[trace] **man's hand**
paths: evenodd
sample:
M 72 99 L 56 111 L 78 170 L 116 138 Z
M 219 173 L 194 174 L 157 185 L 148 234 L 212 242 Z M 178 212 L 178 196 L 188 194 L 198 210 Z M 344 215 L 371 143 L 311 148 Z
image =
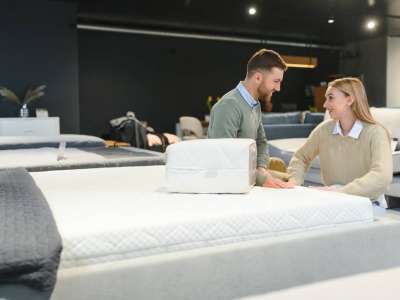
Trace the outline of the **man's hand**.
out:
M 270 172 L 268 172 L 265 168 L 259 167 L 256 169 L 262 174 L 266 176 L 266 179 L 264 183 L 263 182 L 263 187 L 276 188 L 280 189 L 285 188 L 292 188 L 296 185 L 294 183 L 290 182 L 286 182 L 272 176 Z

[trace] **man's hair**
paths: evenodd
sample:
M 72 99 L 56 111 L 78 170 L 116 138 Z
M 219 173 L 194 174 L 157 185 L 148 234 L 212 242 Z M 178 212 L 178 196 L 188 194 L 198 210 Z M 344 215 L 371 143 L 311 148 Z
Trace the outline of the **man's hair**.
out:
M 280 55 L 276 51 L 266 49 L 262 49 L 253 54 L 253 55 L 249 60 L 247 64 L 247 76 L 252 76 L 254 72 L 260 70 L 264 70 L 269 71 L 273 68 L 276 67 L 284 71 L 288 70 L 285 62 Z

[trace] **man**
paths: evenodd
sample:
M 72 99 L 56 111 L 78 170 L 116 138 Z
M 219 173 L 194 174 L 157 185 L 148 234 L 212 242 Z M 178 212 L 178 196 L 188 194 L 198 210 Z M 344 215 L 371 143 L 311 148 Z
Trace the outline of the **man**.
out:
M 280 91 L 280 88 L 284 73 L 287 68 L 286 64 L 279 54 L 271 50 L 261 49 L 254 54 L 247 63 L 247 72 L 245 80 L 239 83 L 236 88 L 224 95 L 218 103 L 214 105 L 211 111 L 208 133 L 208 138 L 250 138 L 256 140 L 257 148 L 257 185 L 263 185 L 268 187 L 281 188 L 286 188 L 293 187 L 293 184 L 282 181 L 273 177 L 267 169 L 269 158 L 267 151 L 267 142 L 262 122 L 262 117 L 259 99 L 267 102 L 275 91 Z

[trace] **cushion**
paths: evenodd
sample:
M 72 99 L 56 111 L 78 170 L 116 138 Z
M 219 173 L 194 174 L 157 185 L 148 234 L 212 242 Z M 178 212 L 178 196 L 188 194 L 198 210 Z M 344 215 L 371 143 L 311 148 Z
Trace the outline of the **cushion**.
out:
M 166 152 L 166 187 L 169 192 L 190 193 L 245 193 L 251 190 L 255 183 L 257 150 L 255 141 L 250 139 L 203 139 L 199 140 L 185 141 L 168 146 Z
M 268 140 L 278 139 L 291 138 L 308 137 L 312 131 L 318 124 L 263 124 L 264 129 L 266 136 Z
M 306 112 L 305 115 L 303 123 L 319 124 L 320 123 L 324 120 L 324 113 L 312 112 Z
M 262 118 L 262 123 L 265 124 L 299 124 L 301 119 L 301 112 L 291 112 L 287 113 L 263 113 Z

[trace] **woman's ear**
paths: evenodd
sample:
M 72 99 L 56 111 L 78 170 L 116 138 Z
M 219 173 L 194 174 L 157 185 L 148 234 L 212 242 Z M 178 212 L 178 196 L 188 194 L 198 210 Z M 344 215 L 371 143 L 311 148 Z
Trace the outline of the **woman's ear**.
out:
M 354 97 L 350 95 L 348 96 L 347 97 L 347 102 L 348 106 L 352 107 L 351 106 L 353 105 L 354 101 Z

